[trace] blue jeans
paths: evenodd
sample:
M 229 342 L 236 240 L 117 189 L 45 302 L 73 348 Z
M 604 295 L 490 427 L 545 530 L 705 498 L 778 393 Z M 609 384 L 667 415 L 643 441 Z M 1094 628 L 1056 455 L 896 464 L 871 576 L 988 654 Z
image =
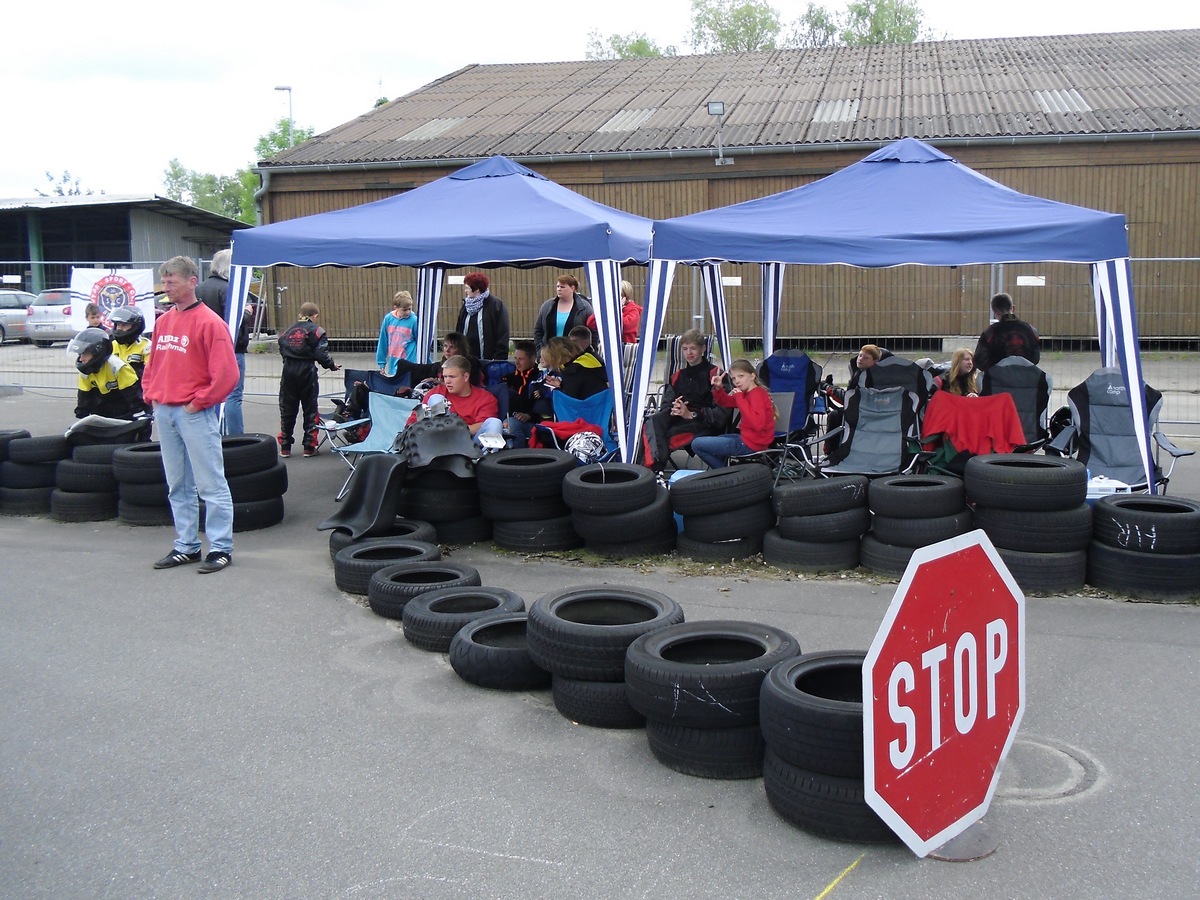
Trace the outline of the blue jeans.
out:
M 235 387 L 224 401 L 222 435 L 240 435 L 244 433 L 244 422 L 242 406 L 245 378 L 245 354 L 237 353 L 236 359 L 239 370 L 239 378 Z
M 183 553 L 194 553 L 202 549 L 199 537 L 199 498 L 206 503 L 206 532 L 212 552 L 233 553 L 233 504 L 224 471 L 218 409 L 214 406 L 188 415 L 182 405 L 155 404 L 155 417 L 176 533 L 174 549 Z
M 699 436 L 693 439 L 690 449 L 712 469 L 727 467 L 729 457 L 754 453 L 744 442 L 739 434 L 725 434 L 721 435 Z

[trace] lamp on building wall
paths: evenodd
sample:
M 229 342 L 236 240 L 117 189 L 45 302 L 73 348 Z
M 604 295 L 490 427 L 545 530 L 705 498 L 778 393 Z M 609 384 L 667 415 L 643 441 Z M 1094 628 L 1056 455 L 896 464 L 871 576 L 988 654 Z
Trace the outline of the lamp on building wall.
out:
M 731 158 L 725 158 L 723 155 L 723 119 L 725 112 L 725 104 L 721 101 L 707 101 L 707 113 L 718 118 L 717 147 L 718 153 L 718 157 L 715 161 L 715 165 L 720 166 L 733 165 L 736 161 Z
M 287 140 L 289 148 L 293 146 L 294 121 L 293 117 L 292 96 L 292 86 L 275 86 L 274 91 L 286 91 L 288 95 L 289 112 L 288 121 L 288 129 Z

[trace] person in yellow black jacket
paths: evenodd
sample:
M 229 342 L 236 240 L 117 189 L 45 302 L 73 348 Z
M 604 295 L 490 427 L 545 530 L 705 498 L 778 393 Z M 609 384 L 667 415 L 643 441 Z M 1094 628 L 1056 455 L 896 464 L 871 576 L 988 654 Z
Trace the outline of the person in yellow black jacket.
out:
M 77 405 L 75 411 L 76 418 L 94 415 L 131 420 L 147 412 L 140 381 L 132 365 L 113 354 L 113 344 L 107 333 L 99 328 L 90 327 L 78 333 L 67 346 L 68 353 L 76 356 L 76 367 L 79 372 Z
M 566 338 L 556 337 L 549 339 L 543 349 L 543 357 L 552 369 L 561 373 L 558 377 L 547 375 L 544 384 L 552 389 L 562 390 L 565 395 L 577 399 L 585 399 L 609 388 L 607 372 L 601 360 L 590 350 L 581 350 Z
M 109 314 L 112 325 L 113 354 L 130 364 L 140 381 L 150 352 L 151 344 L 150 340 L 144 336 L 145 321 L 141 312 L 135 306 L 123 306 L 115 309 Z

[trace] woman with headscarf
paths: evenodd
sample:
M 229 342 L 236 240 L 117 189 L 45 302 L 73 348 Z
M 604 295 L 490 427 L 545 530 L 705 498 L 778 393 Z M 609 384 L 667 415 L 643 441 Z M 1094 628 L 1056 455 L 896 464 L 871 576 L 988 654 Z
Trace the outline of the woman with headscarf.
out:
M 481 272 L 473 272 L 464 277 L 464 298 L 455 330 L 466 336 L 468 355 L 480 360 L 507 360 L 509 356 L 510 323 L 507 309 L 501 299 L 490 293 L 488 277 Z

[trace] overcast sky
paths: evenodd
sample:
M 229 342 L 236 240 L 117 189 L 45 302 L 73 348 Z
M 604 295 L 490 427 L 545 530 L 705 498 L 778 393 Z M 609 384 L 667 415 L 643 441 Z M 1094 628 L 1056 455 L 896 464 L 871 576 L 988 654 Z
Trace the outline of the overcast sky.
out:
M 49 189 L 45 174 L 69 171 L 87 188 L 112 194 L 163 193 L 163 172 L 174 157 L 189 169 L 228 175 L 252 161 L 255 140 L 288 114 L 288 94 L 273 88 L 291 85 L 295 123 L 325 131 L 370 111 L 379 96 L 398 97 L 466 65 L 583 59 L 589 31 L 607 34 L 642 30 L 661 44 L 686 48 L 690 0 L 608 0 L 602 3 L 565 4 L 556 0 L 511 0 L 505 3 L 460 0 L 454 3 L 290 0 L 286 3 L 260 4 L 222 0 L 176 5 L 129 0 L 107 3 L 49 2 L 10 5 L 5 15 L 5 46 L 0 59 L 6 141 L 0 160 L 0 198 L 30 197 Z M 921 0 L 927 25 L 948 39 L 1200 27 L 1200 4 L 1155 0 L 1141 3 L 1071 0 Z M 780 0 L 774 3 L 786 24 L 803 12 L 808 0 Z

